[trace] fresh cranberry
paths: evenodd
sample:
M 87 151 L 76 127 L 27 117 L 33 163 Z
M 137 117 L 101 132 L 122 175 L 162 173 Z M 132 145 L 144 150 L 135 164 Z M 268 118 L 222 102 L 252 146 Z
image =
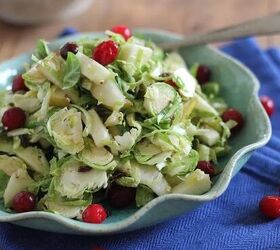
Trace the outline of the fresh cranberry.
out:
M 60 50 L 60 54 L 66 61 L 68 53 L 68 52 L 72 52 L 73 54 L 77 54 L 78 50 L 79 49 L 77 44 L 75 43 L 66 43 Z
M 115 33 L 119 34 L 123 36 L 125 40 L 128 40 L 132 35 L 130 30 L 127 26 L 123 25 L 117 25 L 119 26 L 115 26 L 110 30 L 113 31 Z
M 99 204 L 91 204 L 83 211 L 82 216 L 83 221 L 88 223 L 92 223 L 99 224 L 103 222 L 106 219 L 107 215 L 105 208 L 101 205 Z
M 208 161 L 199 161 L 197 165 L 197 168 L 201 170 L 206 174 L 210 174 L 209 175 L 211 178 L 214 174 L 214 167 L 212 163 Z
M 208 66 L 204 65 L 199 65 L 197 71 L 196 78 L 199 83 L 200 84 L 204 84 L 208 82 L 209 82 L 211 75 L 211 71 Z
M 36 198 L 35 198 L 34 194 L 24 191 L 15 195 L 12 202 L 12 208 L 17 212 L 28 212 L 34 210 L 35 206 L 36 201 L 35 203 Z
M 275 105 L 273 100 L 270 97 L 266 96 L 261 96 L 260 99 L 261 102 L 269 117 L 270 116 L 273 114 L 273 113 L 275 109 Z
M 113 62 L 116 58 L 118 54 L 119 48 L 118 50 L 118 46 L 114 41 L 108 40 L 109 41 L 105 41 L 100 44 L 93 50 L 92 57 L 94 60 L 105 66 Z
M 240 130 L 243 127 L 244 121 L 242 114 L 238 111 L 232 108 L 228 108 L 222 115 L 222 118 L 224 122 L 231 120 L 235 121 L 238 124 L 230 130 L 233 132 L 236 132 Z
M 259 208 L 262 213 L 268 218 L 274 219 L 280 217 L 280 197 L 278 196 L 267 196 L 263 197 L 259 204 Z
M 5 129 L 9 131 L 15 129 L 20 128 L 24 126 L 26 120 L 26 116 L 24 112 L 21 108 L 15 107 L 13 107 L 4 112 L 2 119 L 2 123 Z
M 171 86 L 176 89 L 177 87 L 176 83 L 171 79 L 167 80 L 164 82 L 168 84 Z
M 108 193 L 108 197 L 110 205 L 115 208 L 123 208 L 131 204 L 135 201 L 136 189 L 131 187 L 125 187 L 115 184 L 113 184 L 110 188 L 109 192 Z
M 28 89 L 25 85 L 24 80 L 22 77 L 22 75 L 17 75 L 13 80 L 12 88 L 12 92 L 14 93 L 18 91 L 28 91 Z

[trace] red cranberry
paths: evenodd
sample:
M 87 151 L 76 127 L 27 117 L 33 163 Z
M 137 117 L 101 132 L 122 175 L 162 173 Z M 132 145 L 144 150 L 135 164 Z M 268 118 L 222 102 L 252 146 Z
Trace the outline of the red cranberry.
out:
M 243 127 L 244 121 L 242 114 L 238 111 L 232 108 L 228 108 L 222 115 L 222 118 L 224 122 L 231 120 L 235 121 L 238 124 L 230 130 L 233 132 L 236 132 L 240 130 Z
M 35 198 L 34 194 L 24 191 L 15 195 L 12 202 L 12 208 L 17 212 L 28 212 L 34 210 L 35 206 L 36 201 L 35 203 L 36 198 Z
M 13 80 L 12 88 L 12 92 L 14 93 L 18 91 L 28 91 L 28 89 L 25 85 L 24 80 L 22 77 L 22 75 L 17 75 Z
M 108 193 L 108 197 L 110 205 L 115 208 L 122 208 L 126 207 L 131 204 L 135 201 L 136 189 L 131 187 L 125 187 L 115 184 L 113 184 L 110 188 L 110 189 Z
M 269 117 L 270 116 L 273 114 L 273 113 L 275 109 L 275 105 L 273 100 L 270 97 L 266 96 L 261 96 L 260 99 L 261 102 Z
M 119 34 L 123 36 L 125 40 L 128 40 L 132 35 L 130 30 L 127 26 L 123 25 L 117 25 L 119 26 L 115 26 L 110 30 L 113 31 L 115 33 Z
M 24 126 L 26 120 L 26 116 L 24 112 L 21 108 L 15 107 L 13 107 L 4 112 L 2 119 L 2 123 L 5 129 L 9 131 L 15 129 L 20 128 Z
M 66 61 L 68 52 L 72 52 L 73 54 L 77 54 L 78 50 L 79 49 L 77 44 L 75 43 L 66 43 L 60 50 L 60 54 Z
M 199 83 L 200 84 L 204 84 L 210 81 L 211 73 L 211 71 L 208 66 L 204 65 L 199 65 L 197 71 L 196 78 Z
M 83 221 L 88 223 L 92 223 L 99 224 L 103 222 L 106 219 L 107 215 L 105 208 L 101 205 L 99 204 L 91 204 L 83 211 L 82 216 Z
M 212 163 L 208 161 L 199 161 L 197 165 L 197 168 L 201 170 L 206 174 L 210 174 L 209 175 L 211 178 L 214 174 L 214 167 Z
M 280 197 L 278 196 L 267 196 L 263 197 L 259 204 L 259 208 L 262 213 L 268 218 L 274 219 L 280 217 Z
M 108 40 L 110 41 L 105 41 L 100 44 L 94 49 L 92 54 L 92 58 L 99 63 L 105 66 L 113 62 L 116 58 L 118 54 L 119 48 L 118 50 L 118 46 L 114 41 Z

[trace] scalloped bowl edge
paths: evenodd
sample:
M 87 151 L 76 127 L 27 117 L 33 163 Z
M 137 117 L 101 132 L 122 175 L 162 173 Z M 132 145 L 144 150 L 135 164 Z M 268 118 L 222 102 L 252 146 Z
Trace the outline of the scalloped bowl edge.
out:
M 252 93 L 255 103 L 262 113 L 263 121 L 266 130 L 263 136 L 260 140 L 242 147 L 230 158 L 221 174 L 219 190 L 214 192 L 210 191 L 202 195 L 194 195 L 170 194 L 158 197 L 154 199 L 143 207 L 138 210 L 132 215 L 118 222 L 114 222 L 109 224 L 101 224 L 97 225 L 85 223 L 66 218 L 57 214 L 53 214 L 48 212 L 37 211 L 33 212 L 18 214 L 10 214 L 0 210 L 0 222 L 10 222 L 28 227 L 35 228 L 30 221 L 38 219 L 49 220 L 56 223 L 65 228 L 62 231 L 66 233 L 85 234 L 92 234 L 97 235 L 118 233 L 132 230 L 153 224 L 155 224 L 163 221 L 165 219 L 151 223 L 143 222 L 143 225 L 136 224 L 153 208 L 161 205 L 166 202 L 170 202 L 181 201 L 190 203 L 194 203 L 196 207 L 202 203 L 212 200 L 222 195 L 227 188 L 232 178 L 239 169 L 237 169 L 238 163 L 243 160 L 242 166 L 247 161 L 253 151 L 263 146 L 269 141 L 272 132 L 270 121 L 258 98 L 259 82 L 250 70 L 235 59 L 228 55 L 214 48 L 209 46 L 211 50 L 230 61 L 243 70 L 251 79 L 254 84 L 253 93 Z M 183 37 L 171 32 L 153 29 L 137 29 L 137 32 L 142 33 L 146 35 L 153 34 L 181 39 Z M 51 45 L 56 46 L 68 40 L 74 40 L 83 36 L 102 36 L 103 33 L 99 32 L 94 32 L 92 33 L 84 33 L 55 40 Z M 10 63 L 19 59 L 29 58 L 29 53 L 25 53 L 16 58 L 15 58 L 0 64 Z M 182 214 L 182 209 L 180 212 L 172 217 Z M 30 225 L 26 225 L 25 221 L 29 221 Z M 58 231 L 54 229 L 49 231 Z

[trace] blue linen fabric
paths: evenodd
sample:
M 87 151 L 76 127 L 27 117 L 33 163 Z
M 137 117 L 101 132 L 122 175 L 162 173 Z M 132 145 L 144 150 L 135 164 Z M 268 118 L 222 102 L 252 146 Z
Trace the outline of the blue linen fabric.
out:
M 273 48 L 263 51 L 253 38 L 237 40 L 223 48 L 225 52 L 235 57 L 247 65 L 256 75 L 262 84 L 260 94 L 265 94 L 273 97 L 276 102 L 277 109 L 272 118 L 273 135 L 268 145 L 255 152 L 247 164 L 233 179 L 227 191 L 219 198 L 202 206 L 196 210 L 164 223 L 134 232 L 104 237 L 71 236 L 67 235 L 42 232 L 23 228 L 9 224 L 0 224 L 0 248 L 7 250 L 48 250 L 73 250 L 116 249 L 120 250 L 139 249 L 215 249 L 280 249 L 280 220 L 268 221 L 258 211 L 258 203 L 262 196 L 269 194 L 277 194 L 280 186 L 280 125 L 280 101 L 278 97 L 280 90 L 280 50 Z
M 60 34 L 58 36 L 59 38 L 71 35 L 77 34 L 78 32 L 78 30 L 74 27 L 68 27 L 64 28 Z

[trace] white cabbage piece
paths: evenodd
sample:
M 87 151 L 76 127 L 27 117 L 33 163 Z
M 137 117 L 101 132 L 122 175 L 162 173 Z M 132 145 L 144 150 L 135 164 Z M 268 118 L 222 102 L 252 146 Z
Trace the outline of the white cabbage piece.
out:
M 163 63 L 163 67 L 165 72 L 173 72 L 180 68 L 184 68 L 187 69 L 187 67 L 184 60 L 179 54 L 175 52 L 171 52 L 170 54 L 169 52 L 166 58 Z
M 70 103 L 70 99 L 67 95 L 65 91 L 66 90 L 59 89 L 59 88 L 55 86 L 51 86 L 51 93 L 49 99 L 49 105 L 52 106 L 63 107 L 61 108 L 68 106 Z
M 27 191 L 30 186 L 34 183 L 33 179 L 29 176 L 26 170 L 24 169 L 19 168 L 17 171 L 12 174 L 10 178 L 6 188 L 4 192 L 3 199 L 4 197 L 4 203 L 6 207 L 10 207 L 12 203 L 12 201 L 16 194 L 23 191 Z
M 30 147 L 32 146 L 24 148 L 22 147 L 18 147 L 15 151 L 16 155 L 24 161 L 27 165 L 29 167 L 33 170 L 41 175 L 45 176 L 48 174 L 49 170 L 49 164 L 42 150 L 36 147 Z
M 152 69 L 150 73 L 151 77 L 155 79 L 157 79 L 163 72 L 163 67 L 161 63 L 159 61 Z
M 6 174 L 9 176 L 10 176 L 19 169 L 26 169 L 26 166 L 24 162 L 20 159 L 14 156 L 0 155 L 0 170 L 1 170 Z
M 216 116 L 218 116 L 219 115 L 217 111 L 209 104 L 207 100 L 202 98 L 202 97 L 197 94 L 195 94 L 193 98 L 194 98 L 196 102 L 195 106 L 195 110 L 196 109 L 203 112 Z
M 121 125 L 123 121 L 124 117 L 124 114 L 121 112 L 117 111 L 113 111 L 110 116 L 106 119 L 105 123 L 104 123 L 106 127 L 116 126 L 117 125 Z
M 188 154 L 181 153 L 181 152 L 173 154 L 171 159 L 170 160 L 166 165 L 168 165 L 164 168 L 163 172 L 169 176 L 178 176 L 182 177 L 191 172 L 196 168 L 199 159 L 199 155 L 195 150 L 191 150 Z
M 96 85 L 98 84 L 93 84 L 91 87 L 91 94 L 97 99 L 99 103 L 104 105 L 113 110 L 119 111 L 124 105 L 126 102 L 125 96 L 123 95 L 121 91 L 118 87 L 115 80 L 113 79 L 108 79 L 110 80 L 106 80 L 103 84 Z
M 18 128 L 20 129 L 15 129 L 8 132 L 7 131 L 7 136 L 9 137 L 13 137 L 23 135 L 31 135 L 34 131 L 33 129 L 23 128 Z
M 37 66 L 38 71 L 49 81 L 57 86 L 61 88 L 62 86 L 63 70 L 65 63 L 65 62 L 62 57 L 55 53 L 52 53 L 40 61 L 38 61 Z
M 199 144 L 197 150 L 199 154 L 199 160 L 202 161 L 210 161 L 210 147 L 207 146 L 202 144 Z
M 169 85 L 165 83 L 158 82 L 153 84 L 148 87 L 144 96 L 144 102 L 143 104 L 145 109 L 152 115 L 156 115 L 160 113 L 163 110 L 173 101 L 176 96 L 176 92 L 174 88 Z
M 137 144 L 136 145 L 134 149 L 134 155 L 136 160 L 141 164 L 152 165 L 156 165 L 156 166 L 160 171 L 165 165 L 165 163 L 167 159 L 171 157 L 172 153 L 172 151 L 163 151 L 157 146 L 151 143 L 146 139 Z
M 93 109 L 91 109 L 87 111 L 86 110 L 82 110 L 83 114 L 83 120 L 86 126 L 85 131 L 86 135 L 90 134 L 94 141 L 97 147 L 102 147 L 111 143 L 111 137 L 108 130 L 103 123 L 97 112 Z
M 179 93 L 183 96 L 187 98 L 192 97 L 194 96 L 197 84 L 197 83 L 196 79 L 192 76 L 186 68 L 180 68 L 176 70 L 175 70 L 172 76 L 173 81 L 174 81 L 179 88 Z
M 121 177 L 116 180 L 117 184 L 124 186 L 131 187 L 136 187 L 139 185 L 140 181 L 140 171 L 136 162 L 132 161 L 127 161 L 123 163 L 121 161 L 118 165 L 117 168 L 119 172 L 126 173 L 124 174 L 127 176 Z
M 114 136 L 114 140 L 111 144 L 110 146 L 111 148 L 114 152 L 117 151 L 123 152 L 127 150 L 130 150 L 135 144 L 137 140 L 141 134 L 142 128 L 141 124 L 135 120 L 135 116 L 132 112 L 131 114 L 128 114 L 126 118 L 128 125 L 132 127 L 129 131 L 127 131 L 122 135 L 120 135 Z
M 139 130 L 135 128 L 133 128 L 129 131 L 126 131 L 123 135 L 119 136 L 120 135 L 114 136 L 114 138 L 116 145 L 116 149 L 121 152 L 123 152 L 132 148 L 140 134 Z
M 76 55 L 79 60 L 81 64 L 81 73 L 91 81 L 93 81 L 91 85 L 89 81 L 84 81 L 83 87 L 90 90 L 92 94 L 98 101 L 98 102 L 103 104 L 109 108 L 113 110 L 118 110 L 123 107 L 126 101 L 125 97 L 121 91 L 118 87 L 116 82 L 114 78 L 116 76 L 105 67 L 94 60 L 81 53 L 78 52 Z
M 87 165 L 97 169 L 103 170 L 107 170 L 109 169 L 111 170 L 115 168 L 117 164 L 112 154 L 107 150 L 103 147 L 96 147 L 96 146 L 92 140 L 88 139 L 85 143 L 85 147 L 78 155 L 79 160 L 86 164 Z
M 13 141 L 3 136 L 0 136 L 0 152 L 3 152 L 8 154 L 12 154 L 14 153 L 13 150 Z
M 47 123 L 47 127 L 49 135 L 53 137 L 58 147 L 70 154 L 75 154 L 79 152 L 84 148 L 83 131 L 81 113 L 76 110 L 72 108 L 70 109 L 64 108 L 54 113 L 49 119 Z
M 220 134 L 215 130 L 211 128 L 199 128 L 201 129 L 197 129 L 196 134 L 201 141 L 209 146 L 212 146 L 216 144 L 220 139 Z
M 132 75 L 136 72 L 137 68 L 140 68 L 147 63 L 152 58 L 153 50 L 149 48 L 141 45 L 130 43 L 126 43 L 120 47 L 120 52 L 118 56 L 118 60 L 125 61 L 126 63 L 124 66 L 125 70 L 131 75 Z
M 85 206 L 71 206 L 66 203 L 62 201 L 58 200 L 47 199 L 44 203 L 44 204 L 48 210 L 61 215 L 67 218 L 77 218 L 81 217 L 83 210 L 87 207 Z
M 38 69 L 38 65 L 36 64 L 25 73 L 22 76 L 25 82 L 25 84 L 29 89 L 33 90 L 37 90 L 40 85 L 44 83 L 47 79 Z
M 172 193 L 177 193 L 195 195 L 200 195 L 210 190 L 211 186 L 211 181 L 209 175 L 204 173 L 204 172 L 199 169 L 196 169 L 195 171 L 187 175 L 183 181 L 174 187 L 172 189 Z
M 31 113 L 39 109 L 40 107 L 40 102 L 38 98 L 37 97 L 37 92 L 29 91 L 24 94 L 14 94 L 13 97 L 13 102 L 15 106 L 20 108 L 25 111 Z
M 138 164 L 137 167 L 140 173 L 140 183 L 145 185 L 152 189 L 154 193 L 155 193 L 160 196 L 161 195 L 167 194 L 170 193 L 171 189 L 171 188 L 168 183 L 165 179 L 162 173 L 154 166 L 142 165 Z
M 106 171 L 94 169 L 93 168 L 88 171 L 84 172 L 79 172 L 79 168 L 84 164 L 74 159 L 70 159 L 64 163 L 61 167 L 61 171 L 60 175 L 55 177 L 55 187 L 56 191 L 60 193 L 61 196 L 69 198 L 80 198 L 86 190 L 91 190 L 96 191 L 102 188 L 107 188 L 108 179 Z
M 79 52 L 76 55 L 76 56 L 79 60 L 81 65 L 81 73 L 91 81 L 95 84 L 100 85 L 101 85 L 106 81 L 110 79 L 114 79 L 114 74 L 105 67 L 96 61 L 83 54 Z
M 187 134 L 185 129 L 184 128 L 184 127 L 179 124 L 176 125 L 171 127 L 168 131 L 164 132 L 155 133 L 151 136 L 147 137 L 153 144 L 158 146 L 163 151 L 170 151 L 181 152 L 185 154 L 186 155 L 190 152 L 192 147 L 191 142 L 191 140 L 185 135 Z

